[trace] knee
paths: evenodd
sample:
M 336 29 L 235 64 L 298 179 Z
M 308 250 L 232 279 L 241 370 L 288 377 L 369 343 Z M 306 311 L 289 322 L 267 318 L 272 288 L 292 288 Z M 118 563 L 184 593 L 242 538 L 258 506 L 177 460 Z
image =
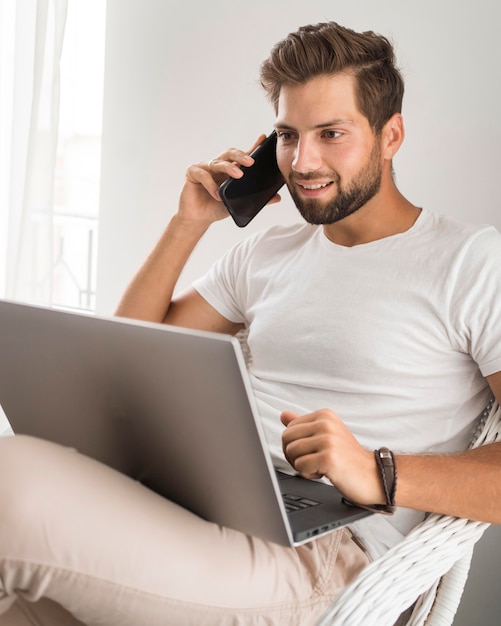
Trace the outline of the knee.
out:
M 47 446 L 52 445 L 47 442 L 23 435 L 0 437 L 0 499 L 11 493 L 17 493 L 26 489 L 30 489 L 30 484 L 38 482 L 43 479 L 44 470 L 46 463 L 44 459 L 48 453 Z
M 33 462 L 32 439 L 24 436 L 5 436 L 0 439 L 0 500 L 4 505 L 1 510 L 5 512 L 7 502 L 11 503 L 10 500 L 12 496 L 18 493 L 22 493 L 27 486 L 25 483 L 25 477 L 29 475 L 28 466 Z
M 12 529 L 19 530 L 27 525 L 36 523 L 39 519 L 42 508 L 41 503 L 45 500 L 57 474 L 58 457 L 65 449 L 45 441 L 30 437 L 20 435 L 0 437 L 0 501 L 2 505 L 0 509 L 0 545 L 5 545 Z

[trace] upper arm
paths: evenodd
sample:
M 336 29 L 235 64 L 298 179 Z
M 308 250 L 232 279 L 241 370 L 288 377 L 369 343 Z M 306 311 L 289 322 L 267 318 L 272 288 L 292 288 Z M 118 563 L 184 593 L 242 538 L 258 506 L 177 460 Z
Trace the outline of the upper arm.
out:
M 213 307 L 193 288 L 190 288 L 171 301 L 167 314 L 164 319 L 164 323 L 189 328 L 230 334 L 234 334 L 243 328 L 243 324 L 236 323 L 229 320 L 222 315 Z
M 501 404 L 501 371 L 500 371 L 486 377 L 486 379 L 489 384 L 498 403 Z

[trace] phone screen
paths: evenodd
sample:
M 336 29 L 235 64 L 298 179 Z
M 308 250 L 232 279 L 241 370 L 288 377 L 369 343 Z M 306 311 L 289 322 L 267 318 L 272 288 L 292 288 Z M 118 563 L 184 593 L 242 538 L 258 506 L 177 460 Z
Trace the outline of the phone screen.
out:
M 240 179 L 229 178 L 219 188 L 221 198 L 237 226 L 245 227 L 271 199 L 285 183 L 284 179 L 278 167 L 276 159 L 276 146 L 277 138 L 275 130 L 250 154 L 256 160 L 251 167 L 242 167 L 243 175 Z

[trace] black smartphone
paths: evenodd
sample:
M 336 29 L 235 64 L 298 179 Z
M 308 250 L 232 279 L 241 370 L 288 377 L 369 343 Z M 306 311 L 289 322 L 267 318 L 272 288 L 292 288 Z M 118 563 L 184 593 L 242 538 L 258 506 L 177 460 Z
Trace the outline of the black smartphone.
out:
M 228 178 L 219 188 L 221 198 L 237 226 L 245 227 L 271 199 L 285 183 L 284 179 L 278 167 L 276 159 L 276 150 L 277 136 L 274 130 L 251 154 L 255 161 L 251 167 L 242 167 L 243 175 L 240 179 Z

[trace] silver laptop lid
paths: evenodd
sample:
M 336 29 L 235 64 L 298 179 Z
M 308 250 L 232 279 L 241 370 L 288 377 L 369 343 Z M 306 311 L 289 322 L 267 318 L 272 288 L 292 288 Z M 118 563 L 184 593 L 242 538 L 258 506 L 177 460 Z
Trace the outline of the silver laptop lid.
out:
M 244 360 L 237 340 L 229 336 L 114 318 L 101 318 L 0 301 L 0 402 L 15 432 L 36 436 L 72 447 L 134 478 L 206 519 L 282 544 L 293 542 L 260 422 L 255 419 L 255 408 Z

